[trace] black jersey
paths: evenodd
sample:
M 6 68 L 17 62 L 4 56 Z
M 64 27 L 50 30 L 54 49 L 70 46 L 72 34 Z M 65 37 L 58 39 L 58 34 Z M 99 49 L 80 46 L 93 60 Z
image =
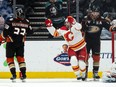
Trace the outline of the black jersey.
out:
M 48 1 L 46 4 L 45 9 L 45 15 L 46 17 L 51 19 L 53 23 L 53 25 L 57 28 L 61 27 L 64 23 L 65 19 L 65 14 L 63 13 L 65 13 L 62 7 L 62 0 L 59 0 L 53 3 Z
M 108 21 L 101 17 L 97 18 L 99 19 L 93 20 L 91 18 L 87 17 L 85 17 L 82 22 L 82 29 L 85 33 L 85 37 L 86 39 L 97 40 L 97 39 L 100 40 L 101 30 L 102 32 L 103 27 L 108 30 L 109 30 L 110 24 Z
M 25 37 L 27 34 L 31 34 L 33 32 L 28 20 L 26 19 L 16 18 L 13 18 L 9 19 L 9 21 L 5 24 L 5 28 L 3 32 L 3 35 L 5 38 L 9 38 L 10 40 L 10 42 L 19 42 L 17 43 L 21 42 L 24 42 L 25 38 Z
M 49 18 L 56 18 L 64 16 L 63 15 L 62 11 L 63 13 L 62 9 L 63 11 L 62 6 L 62 2 L 61 1 L 57 1 L 53 3 L 49 2 L 47 2 L 45 7 L 46 9 L 45 8 L 46 13 L 45 11 L 46 15 L 46 17 Z

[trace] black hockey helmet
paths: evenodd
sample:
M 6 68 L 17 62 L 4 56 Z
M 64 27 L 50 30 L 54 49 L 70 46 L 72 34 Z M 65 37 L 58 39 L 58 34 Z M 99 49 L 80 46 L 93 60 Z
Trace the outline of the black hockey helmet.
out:
M 100 7 L 98 6 L 93 5 L 91 6 L 87 9 L 87 13 L 95 12 L 99 12 L 100 14 Z
M 98 19 L 96 18 L 100 17 L 100 8 L 98 6 L 94 6 L 93 4 L 93 6 L 89 8 L 87 13 L 88 13 L 89 16 L 93 19 Z
M 16 10 L 16 17 L 23 18 L 24 18 L 24 12 L 22 8 L 20 8 L 16 7 L 15 12 Z

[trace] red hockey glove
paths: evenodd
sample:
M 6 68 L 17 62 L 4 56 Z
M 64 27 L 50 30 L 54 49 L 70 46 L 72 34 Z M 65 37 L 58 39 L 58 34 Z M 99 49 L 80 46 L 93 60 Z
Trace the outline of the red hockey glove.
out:
M 0 47 L 1 45 L 1 44 L 5 43 L 4 39 L 2 42 L 0 39 Z
M 45 23 L 47 27 L 51 27 L 52 26 L 52 22 L 51 19 L 47 19 L 46 18 Z
M 2 36 L 1 34 L 0 36 L 0 45 L 5 42 L 3 37 Z
M 67 19 L 67 21 L 71 24 L 75 24 L 75 20 L 72 16 L 68 16 Z

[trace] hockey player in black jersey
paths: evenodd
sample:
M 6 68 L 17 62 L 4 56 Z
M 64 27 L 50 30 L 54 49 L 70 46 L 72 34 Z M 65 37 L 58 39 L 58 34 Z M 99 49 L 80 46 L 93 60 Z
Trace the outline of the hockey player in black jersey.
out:
M 24 16 L 23 11 L 21 8 L 16 8 L 16 18 L 10 18 L 5 25 L 5 29 L 4 30 L 0 36 L 0 42 L 5 41 L 7 42 L 6 47 L 6 53 L 7 61 L 10 71 L 12 75 L 12 77 L 10 79 L 14 81 L 15 80 L 17 76 L 16 75 L 16 70 L 14 61 L 13 57 L 14 59 L 14 56 L 15 54 L 19 65 L 19 68 L 22 75 L 20 79 L 22 80 L 26 79 L 26 66 L 24 56 L 24 44 L 26 35 L 32 34 L 33 32 L 33 31 L 30 25 L 28 20 L 23 17 Z
M 100 38 L 101 32 L 103 28 L 103 27 L 109 30 L 110 26 L 111 26 L 109 22 L 110 21 L 108 21 L 102 17 L 101 18 L 100 12 L 99 10 L 101 9 L 94 7 L 96 8 L 93 8 L 89 11 L 87 16 L 82 20 L 82 29 L 85 35 L 83 36 L 85 36 L 85 40 L 87 44 L 86 46 L 87 48 L 88 57 L 86 58 L 89 58 L 90 54 L 90 50 L 92 50 L 93 66 L 93 78 L 95 79 L 99 79 L 100 77 L 98 74 L 100 59 L 100 45 L 101 47 L 100 42 Z M 86 68 L 87 68 L 87 72 L 88 70 L 88 66 Z M 88 64 L 88 62 L 87 60 L 87 66 Z

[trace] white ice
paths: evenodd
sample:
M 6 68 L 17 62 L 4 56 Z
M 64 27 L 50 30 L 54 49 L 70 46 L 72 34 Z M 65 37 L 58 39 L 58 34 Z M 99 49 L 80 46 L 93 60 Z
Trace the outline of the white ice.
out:
M 59 79 L 53 78 L 55 79 L 26 79 L 26 82 L 21 82 L 21 80 L 20 79 L 16 79 L 16 82 L 12 82 L 11 80 L 7 79 L 0 79 L 0 87 L 116 87 L 116 83 L 104 83 L 100 80 L 98 81 L 94 81 L 91 79 L 86 80 L 88 81 L 78 81 L 75 79 Z

